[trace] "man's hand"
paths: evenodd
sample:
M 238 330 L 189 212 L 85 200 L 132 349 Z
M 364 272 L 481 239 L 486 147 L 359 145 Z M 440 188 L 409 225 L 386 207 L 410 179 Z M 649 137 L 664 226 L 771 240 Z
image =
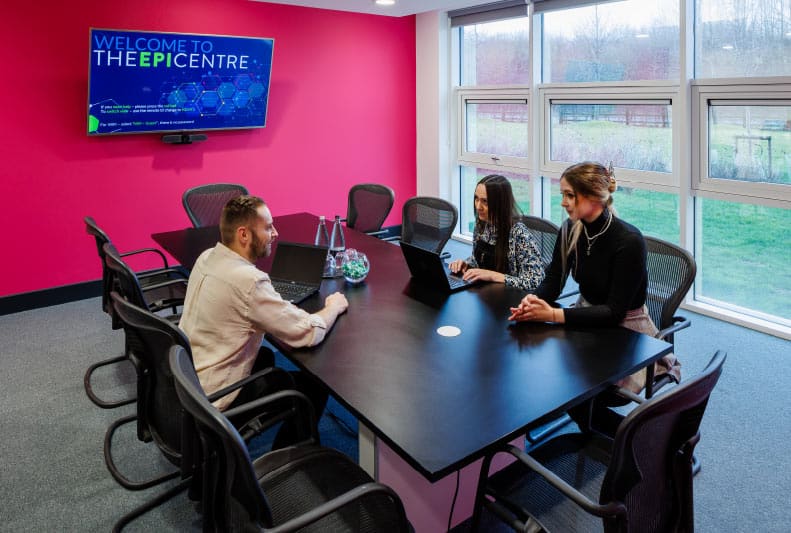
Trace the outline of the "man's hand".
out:
M 345 296 L 345 295 L 339 292 L 335 292 L 335 293 L 328 295 L 325 300 L 325 307 L 333 309 L 336 314 L 341 314 L 347 310 L 348 306 L 348 301 Z

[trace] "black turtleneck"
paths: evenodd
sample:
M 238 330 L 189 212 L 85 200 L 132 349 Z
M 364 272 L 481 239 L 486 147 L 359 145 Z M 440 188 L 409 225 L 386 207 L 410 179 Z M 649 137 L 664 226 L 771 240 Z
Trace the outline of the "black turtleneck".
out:
M 592 306 L 568 308 L 563 311 L 566 323 L 573 325 L 605 326 L 618 325 L 624 319 L 626 312 L 640 307 L 645 303 L 647 286 L 646 247 L 641 232 L 633 226 L 613 216 L 609 229 L 594 240 L 587 256 L 588 243 L 584 230 L 580 235 L 575 251 L 571 252 L 568 261 L 569 272 L 579 285 L 581 295 Z M 550 303 L 557 298 L 562 288 L 561 236 L 559 234 L 553 253 L 553 258 L 544 280 L 534 293 Z M 605 209 L 601 215 L 590 224 L 583 222 L 590 238 L 600 232 L 607 223 L 609 211 Z

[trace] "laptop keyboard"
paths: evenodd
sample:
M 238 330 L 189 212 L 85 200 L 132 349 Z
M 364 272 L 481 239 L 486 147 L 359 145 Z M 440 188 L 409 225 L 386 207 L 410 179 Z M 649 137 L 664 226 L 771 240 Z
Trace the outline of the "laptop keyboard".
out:
M 449 284 L 451 289 L 455 289 L 463 286 L 468 283 L 462 279 L 464 278 L 449 274 L 447 276 Z
M 276 281 L 272 280 L 273 287 L 280 295 L 285 300 L 292 301 L 301 299 L 302 297 L 315 291 L 315 287 L 309 285 L 305 285 L 297 283 Z

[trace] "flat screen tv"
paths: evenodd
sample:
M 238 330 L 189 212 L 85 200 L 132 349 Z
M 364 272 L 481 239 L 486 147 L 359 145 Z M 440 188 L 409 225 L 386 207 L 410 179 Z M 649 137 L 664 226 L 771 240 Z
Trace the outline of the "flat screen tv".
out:
M 87 133 L 91 135 L 155 132 L 178 132 L 265 127 L 274 41 L 266 38 L 111 30 L 91 28 L 90 33 L 90 61 Z

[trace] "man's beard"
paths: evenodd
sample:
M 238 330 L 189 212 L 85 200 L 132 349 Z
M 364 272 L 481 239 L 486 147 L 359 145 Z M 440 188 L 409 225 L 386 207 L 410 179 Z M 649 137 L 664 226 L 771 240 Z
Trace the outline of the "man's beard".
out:
M 262 240 L 258 238 L 256 234 L 252 232 L 252 237 L 251 250 L 255 259 L 259 259 L 265 257 L 269 255 L 271 251 L 271 246 L 268 244 L 264 245 Z

